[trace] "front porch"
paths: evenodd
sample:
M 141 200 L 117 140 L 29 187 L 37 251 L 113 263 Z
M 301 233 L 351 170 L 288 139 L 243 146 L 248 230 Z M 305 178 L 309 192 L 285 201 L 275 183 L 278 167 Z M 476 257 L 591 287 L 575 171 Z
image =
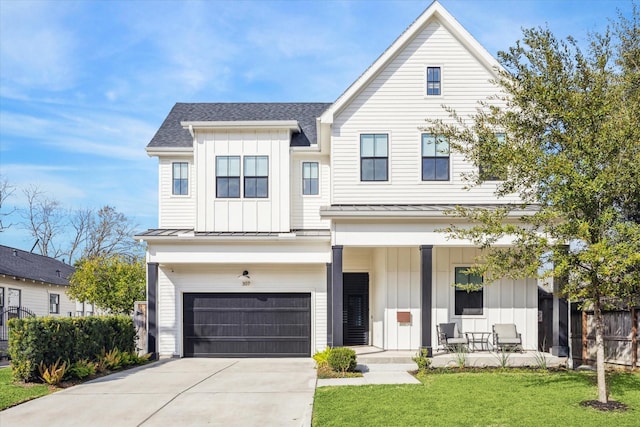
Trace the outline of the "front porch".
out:
M 511 352 L 477 351 L 464 353 L 465 361 L 464 366 L 481 368 L 490 367 L 502 367 L 504 360 L 504 365 L 510 367 L 539 367 L 544 360 L 547 368 L 557 368 L 567 365 L 567 357 L 558 357 L 549 353 L 526 350 L 522 352 Z M 403 365 L 415 364 L 411 359 L 416 355 L 416 351 L 404 350 L 385 350 L 372 346 L 353 346 L 352 349 L 356 352 L 358 365 L 365 367 L 369 365 L 384 365 L 388 364 Z M 449 353 L 439 350 L 434 350 L 432 360 L 432 367 L 442 368 L 447 367 L 458 367 L 461 362 L 461 353 Z

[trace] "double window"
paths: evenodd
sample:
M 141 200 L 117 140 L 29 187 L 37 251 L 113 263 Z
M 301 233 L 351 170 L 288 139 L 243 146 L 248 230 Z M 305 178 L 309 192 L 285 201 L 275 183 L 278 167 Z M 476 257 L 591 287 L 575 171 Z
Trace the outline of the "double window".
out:
M 388 134 L 360 134 L 360 145 L 361 181 L 388 181 Z
M 216 156 L 216 197 L 221 198 L 239 198 L 241 193 L 241 177 L 240 156 Z M 245 156 L 243 165 L 244 175 L 243 185 L 245 198 L 268 198 L 268 156 Z
M 455 267 L 455 315 L 483 315 L 484 298 L 482 285 L 483 281 L 481 276 L 477 274 L 472 274 L 468 273 L 469 267 Z
M 426 95 L 441 95 L 441 67 L 427 67 L 426 90 Z
M 319 166 L 318 162 L 302 162 L 302 190 L 303 195 L 319 195 Z
M 450 153 L 449 144 L 446 138 L 442 136 L 438 136 L 430 134 L 422 134 L 422 181 L 448 181 L 450 178 Z
M 244 156 L 244 198 L 268 198 L 268 156 Z
M 60 312 L 60 295 L 58 294 L 49 294 L 49 313 L 52 314 L 59 314 Z
M 188 195 L 188 162 L 174 162 L 172 165 L 172 195 Z

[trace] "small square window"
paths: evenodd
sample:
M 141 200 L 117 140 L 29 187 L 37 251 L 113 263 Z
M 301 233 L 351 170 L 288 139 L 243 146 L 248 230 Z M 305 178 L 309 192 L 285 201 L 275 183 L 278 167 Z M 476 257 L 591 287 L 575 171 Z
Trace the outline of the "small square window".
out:
M 318 162 L 303 162 L 302 167 L 302 179 L 303 195 L 319 195 L 319 166 Z
M 427 67 L 427 95 L 441 95 L 441 67 Z
M 481 275 L 467 273 L 468 267 L 455 267 L 455 315 L 482 315 L 484 303 L 483 288 L 475 289 L 470 289 L 456 286 L 459 285 L 466 286 L 471 285 L 482 286 L 483 281 Z

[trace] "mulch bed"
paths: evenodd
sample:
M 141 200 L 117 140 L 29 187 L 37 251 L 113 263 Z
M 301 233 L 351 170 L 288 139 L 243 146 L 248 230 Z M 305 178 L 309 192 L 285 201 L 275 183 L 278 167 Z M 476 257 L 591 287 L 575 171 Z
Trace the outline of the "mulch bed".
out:
M 597 400 L 587 400 L 589 401 L 584 401 L 580 403 L 581 406 L 586 407 L 590 407 L 603 412 L 610 411 L 619 411 L 623 412 L 627 410 L 628 406 L 620 402 L 609 400 L 608 402 L 604 403 Z

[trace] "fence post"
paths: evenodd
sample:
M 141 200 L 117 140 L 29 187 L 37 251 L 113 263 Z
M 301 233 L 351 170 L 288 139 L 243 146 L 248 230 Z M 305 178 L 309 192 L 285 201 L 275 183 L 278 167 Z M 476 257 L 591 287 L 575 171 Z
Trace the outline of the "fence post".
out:
M 639 320 L 638 315 L 638 311 L 635 307 L 631 309 L 632 325 L 632 337 L 631 348 L 632 352 L 631 359 L 631 367 L 633 368 L 637 366 L 638 360 L 638 322 Z
M 587 326 L 587 313 L 583 309 L 582 314 L 582 364 L 585 365 L 587 364 L 588 354 L 588 342 L 587 337 L 588 333 Z

